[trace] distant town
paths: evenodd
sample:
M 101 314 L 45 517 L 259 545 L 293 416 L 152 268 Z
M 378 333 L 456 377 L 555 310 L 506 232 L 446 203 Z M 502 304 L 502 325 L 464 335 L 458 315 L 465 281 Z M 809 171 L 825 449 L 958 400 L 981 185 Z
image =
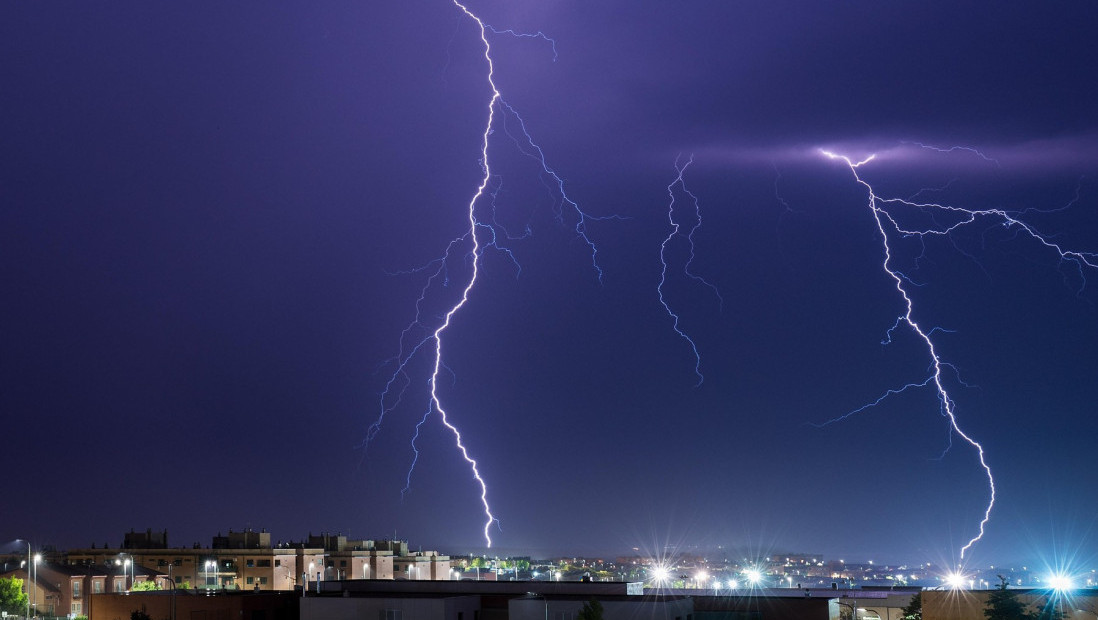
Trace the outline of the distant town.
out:
M 413 550 L 409 541 L 390 539 L 354 539 L 342 533 L 309 534 L 299 541 L 273 542 L 269 531 L 246 529 L 215 534 L 208 546 L 173 547 L 165 529 L 124 532 L 120 545 L 61 550 L 17 540 L 0 547 L 0 579 L 18 579 L 25 596 L 26 617 L 108 617 L 93 613 L 94 595 L 102 595 L 100 607 L 115 610 L 109 620 L 126 620 L 116 605 L 133 605 L 107 596 L 140 593 L 171 593 L 174 615 L 177 595 L 226 595 L 234 593 L 284 593 L 292 595 L 377 595 L 395 587 L 404 597 L 439 593 L 424 584 L 411 591 L 377 582 L 479 582 L 466 592 L 566 593 L 580 601 L 587 595 L 676 597 L 741 599 L 763 596 L 781 600 L 793 597 L 834 601 L 835 618 L 843 617 L 843 598 L 896 598 L 892 603 L 878 599 L 876 616 L 849 603 L 848 618 L 866 619 L 908 617 L 879 612 L 886 608 L 899 613 L 911 600 L 914 592 L 933 591 L 1054 590 L 1094 588 L 1098 575 L 1093 569 L 1062 577 L 1032 566 L 989 566 L 958 573 L 934 564 L 900 565 L 849 562 L 809 553 L 785 553 L 762 557 L 732 557 L 722 548 L 708 554 L 675 553 L 659 557 L 639 553 L 611 558 L 456 555 L 440 550 Z M 763 618 L 749 615 L 710 619 Z M 466 620 L 462 615 L 437 620 Z M 553 620 L 577 620 L 567 614 Z

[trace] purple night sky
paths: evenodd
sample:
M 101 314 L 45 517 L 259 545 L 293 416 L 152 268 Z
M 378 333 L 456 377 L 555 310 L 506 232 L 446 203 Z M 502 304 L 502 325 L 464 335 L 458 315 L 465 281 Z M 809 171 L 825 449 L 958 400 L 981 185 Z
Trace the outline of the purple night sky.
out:
M 554 39 L 490 33 L 497 85 L 581 210 L 593 217 L 585 231 L 598 248 L 601 284 L 567 204 L 558 222 L 556 184 L 511 138 L 522 133 L 512 116 L 488 137 L 494 199 L 477 202 L 510 253 L 486 249 L 472 295 L 444 335 L 439 394 L 485 479 L 494 515 L 493 551 L 522 554 L 656 552 L 669 545 L 803 551 L 856 560 L 953 562 L 976 531 L 989 494 L 975 451 L 951 430 L 932 389 L 909 390 L 838 424 L 815 427 L 929 375 L 926 348 L 903 329 L 883 344 L 904 303 L 882 266 L 883 247 L 865 191 L 845 164 L 820 155 L 821 147 L 859 159 L 879 153 L 857 172 L 880 196 L 1012 212 L 1063 248 L 1098 253 L 1097 4 L 1083 0 L 1057 4 L 950 2 L 491 2 L 467 5 L 492 27 Z M 478 25 L 449 0 L 401 2 L 249 3 L 9 2 L 0 7 L 0 408 L 10 489 L 0 521 L 0 538 L 69 547 L 119 543 L 128 529 L 168 529 L 171 543 L 188 546 L 231 528 L 265 528 L 284 541 L 325 530 L 371 539 L 394 535 L 448 553 L 484 552 L 479 489 L 436 413 L 422 426 L 410 489 L 402 496 L 415 426 L 427 409 L 431 344 L 406 366 L 407 388 L 365 451 L 362 447 L 429 271 L 421 270 L 468 230 L 467 205 L 481 181 L 480 152 L 491 93 Z M 959 425 L 985 448 L 999 493 L 985 537 L 968 556 L 976 565 L 1033 558 L 1098 561 L 1098 475 L 1093 456 L 1098 427 L 1098 274 L 989 217 L 944 236 L 890 236 L 894 262 L 943 361 Z M 681 271 L 689 252 L 683 236 L 668 243 L 664 296 L 697 346 L 704 382 L 697 388 L 693 354 L 659 301 L 660 246 L 670 232 L 668 191 L 679 155 L 695 157 L 683 178 L 702 210 L 692 271 L 717 287 L 724 301 Z M 471 259 L 458 256 L 429 292 L 422 319 L 433 330 L 469 280 Z M 906 214 L 902 226 L 946 226 L 942 213 L 923 208 Z M 680 186 L 675 203 L 685 231 L 694 223 Z

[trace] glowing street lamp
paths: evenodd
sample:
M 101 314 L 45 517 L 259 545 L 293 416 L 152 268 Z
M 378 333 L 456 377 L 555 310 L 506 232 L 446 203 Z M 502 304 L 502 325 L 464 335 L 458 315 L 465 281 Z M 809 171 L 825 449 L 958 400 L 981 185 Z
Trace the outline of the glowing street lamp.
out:
M 37 618 L 37 566 L 41 559 L 41 554 L 35 554 L 33 558 L 34 590 L 34 614 Z
M 1070 576 L 1062 574 L 1055 574 L 1049 576 L 1047 580 L 1049 587 L 1059 593 L 1075 588 L 1072 578 Z
M 210 588 L 209 574 L 210 568 L 215 568 L 215 581 L 216 579 L 217 573 L 216 571 L 217 565 L 215 561 L 211 560 L 207 560 L 204 565 L 206 573 L 205 578 L 205 583 L 207 594 Z
M 1068 575 L 1061 573 L 1050 575 L 1047 579 L 1048 584 L 1054 591 L 1059 608 L 1061 618 L 1064 618 L 1063 609 L 1063 605 L 1064 593 L 1075 587 L 1073 579 Z
M 750 585 L 753 587 L 757 586 L 762 580 L 762 576 L 761 572 L 757 569 L 753 568 L 746 571 L 746 576 Z
M 130 572 L 130 582 L 128 590 L 132 589 L 135 578 L 135 568 L 134 563 L 132 557 L 124 560 L 123 564 L 123 568 L 124 572 Z
M 703 570 L 697 573 L 695 578 L 695 582 L 700 588 L 704 588 L 705 584 L 708 579 L 708 573 Z
M 953 590 L 963 589 L 965 582 L 965 578 L 963 574 L 959 572 L 951 572 L 944 577 L 945 581 L 949 588 Z

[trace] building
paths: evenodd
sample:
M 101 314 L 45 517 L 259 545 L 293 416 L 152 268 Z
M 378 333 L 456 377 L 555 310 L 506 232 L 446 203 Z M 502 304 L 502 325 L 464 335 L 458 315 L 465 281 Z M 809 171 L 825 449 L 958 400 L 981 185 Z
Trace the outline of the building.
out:
M 89 595 L 110 592 L 119 585 L 126 582 L 115 580 L 120 571 L 114 568 L 100 565 L 74 566 L 52 562 L 37 562 L 29 573 L 24 566 L 0 575 L 4 578 L 15 577 L 24 580 L 24 588 L 28 597 L 28 603 L 32 615 L 55 616 L 78 615 L 88 615 L 90 607 Z
M 301 620 L 310 620 L 376 617 L 385 620 L 576 620 L 585 603 L 596 599 L 603 607 L 603 618 L 607 620 L 836 620 L 851 617 L 852 610 L 858 620 L 898 620 L 902 609 L 919 589 L 850 591 L 785 589 L 699 590 L 645 589 L 642 582 L 522 581 L 324 581 L 316 592 L 310 591 L 302 603 Z
M 447 580 L 452 579 L 450 558 L 432 551 L 426 552 L 415 552 L 408 555 L 393 558 L 393 574 L 395 579 L 424 580 Z
M 169 547 L 166 532 L 127 532 L 122 548 L 76 549 L 67 552 L 67 563 L 76 566 L 112 566 L 133 567 L 137 575 L 154 574 L 176 589 L 227 590 L 293 590 L 297 588 L 315 588 L 317 582 L 353 579 L 379 579 L 450 580 L 450 558 L 435 551 L 410 552 L 407 541 L 351 540 L 341 534 L 308 535 L 306 541 L 272 544 L 270 532 L 247 529 L 214 536 L 210 547 Z

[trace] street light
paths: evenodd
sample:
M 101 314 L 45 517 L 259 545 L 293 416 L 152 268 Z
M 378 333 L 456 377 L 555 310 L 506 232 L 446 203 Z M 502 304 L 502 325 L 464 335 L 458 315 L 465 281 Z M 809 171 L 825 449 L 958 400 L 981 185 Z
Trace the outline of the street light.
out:
M 130 582 L 129 587 L 126 591 L 132 590 L 133 584 L 135 580 L 135 563 L 131 557 L 126 559 L 123 564 L 124 572 L 130 571 Z
M 24 564 L 28 570 L 28 574 L 31 569 L 29 565 L 31 561 L 32 556 L 31 545 L 29 541 L 24 540 L 20 539 L 16 539 L 15 543 L 23 542 L 27 544 L 27 559 Z M 30 617 L 30 601 L 29 597 L 26 604 L 27 612 L 27 616 Z
M 206 574 L 205 577 L 205 587 L 208 595 L 210 587 L 209 576 L 209 569 L 214 567 L 215 571 L 215 581 L 217 576 L 217 570 L 216 572 L 217 565 L 215 561 L 211 560 L 207 560 L 204 565 Z
M 34 614 L 37 618 L 37 565 L 41 560 L 41 554 L 35 554 L 33 559 L 34 561 L 33 571 L 34 577 Z
M 951 572 L 945 576 L 945 582 L 952 590 L 962 589 L 965 582 L 965 576 L 959 572 Z

